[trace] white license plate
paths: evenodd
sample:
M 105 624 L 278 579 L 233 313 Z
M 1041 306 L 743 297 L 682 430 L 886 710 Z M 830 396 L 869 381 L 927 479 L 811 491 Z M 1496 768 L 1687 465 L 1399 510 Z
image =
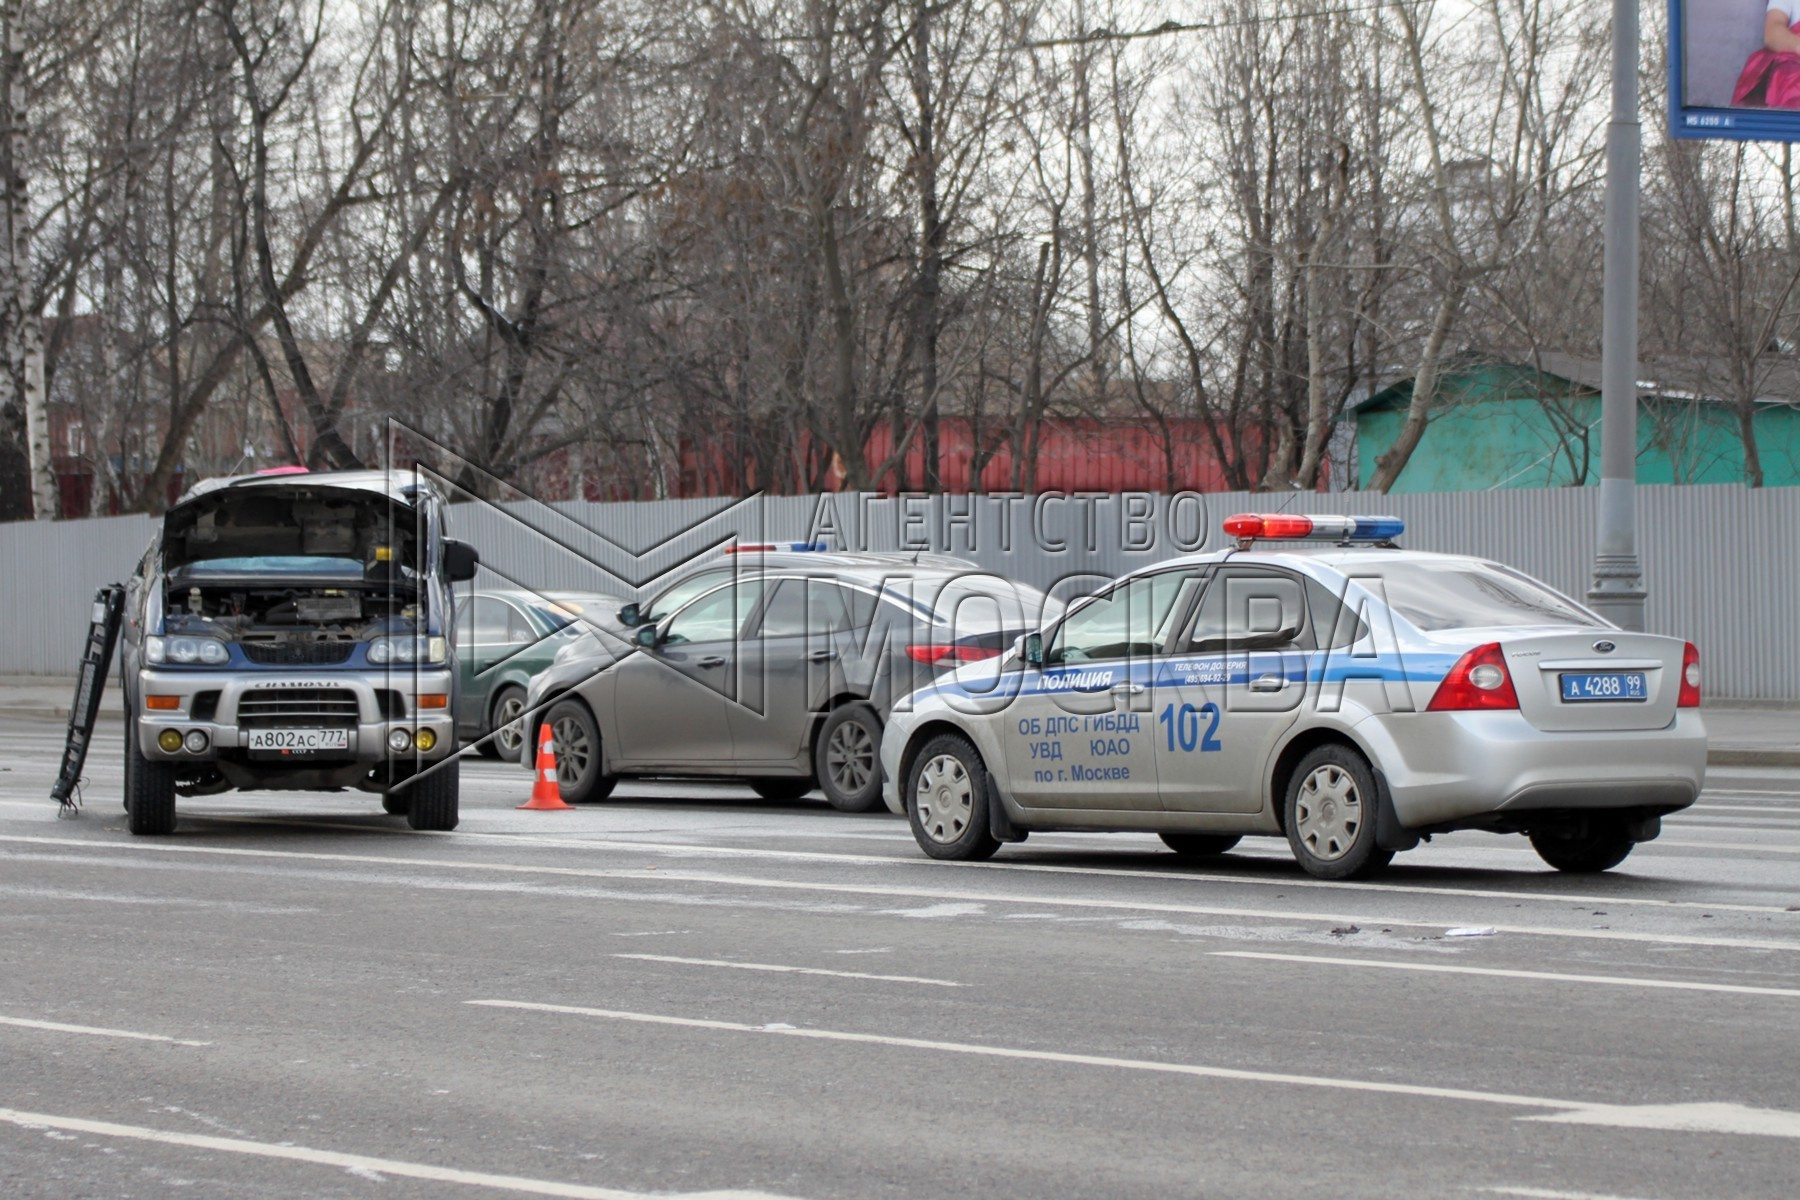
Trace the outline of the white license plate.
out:
M 319 752 L 349 749 L 349 733 L 348 729 L 306 728 L 302 729 L 257 729 L 248 731 L 248 748 L 253 751 Z

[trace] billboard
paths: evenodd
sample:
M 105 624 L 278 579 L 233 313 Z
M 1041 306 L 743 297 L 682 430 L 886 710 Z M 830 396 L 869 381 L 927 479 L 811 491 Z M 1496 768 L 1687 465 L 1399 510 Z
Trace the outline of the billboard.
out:
M 1800 141 L 1800 29 L 1800 0 L 1670 0 L 1670 131 L 1675 137 L 1783 141 Z

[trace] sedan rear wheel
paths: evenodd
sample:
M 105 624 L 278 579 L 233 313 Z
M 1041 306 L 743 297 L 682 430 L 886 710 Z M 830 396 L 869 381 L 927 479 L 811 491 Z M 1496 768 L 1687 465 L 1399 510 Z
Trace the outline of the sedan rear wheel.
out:
M 616 777 L 602 775 L 601 736 L 596 721 L 585 705 L 577 700 L 565 700 L 551 708 L 545 719 L 551 730 L 559 791 L 562 799 L 571 804 L 600 801 L 610 795 L 616 783 Z
M 880 803 L 881 785 L 879 755 L 882 728 L 879 718 L 866 704 L 850 703 L 833 710 L 821 727 L 815 748 L 815 766 L 820 785 L 832 806 L 844 812 L 868 812 Z
M 1550 831 L 1537 831 L 1530 834 L 1531 844 L 1544 861 L 1559 871 L 1578 874 L 1593 874 L 1603 872 L 1620 864 L 1631 852 L 1635 844 L 1627 832 L 1623 821 L 1593 818 L 1573 837 Z
M 1289 780 L 1284 819 L 1287 836 L 1296 859 L 1307 873 L 1317 878 L 1339 880 L 1363 877 L 1377 872 L 1391 860 L 1393 852 L 1380 849 L 1376 843 L 1376 787 L 1371 769 L 1359 753 L 1345 745 L 1334 744 L 1318 747 L 1303 758 Z
M 978 861 L 993 856 L 1001 843 L 990 834 L 987 795 L 987 772 L 979 754 L 967 739 L 957 734 L 942 734 L 929 740 L 913 761 L 906 789 L 908 818 L 917 843 L 931 858 Z
M 518 762 L 525 735 L 522 719 L 525 701 L 525 691 L 516 687 L 508 687 L 501 692 L 492 705 L 489 728 L 490 734 L 480 744 L 479 750 L 485 757 L 514 762 Z

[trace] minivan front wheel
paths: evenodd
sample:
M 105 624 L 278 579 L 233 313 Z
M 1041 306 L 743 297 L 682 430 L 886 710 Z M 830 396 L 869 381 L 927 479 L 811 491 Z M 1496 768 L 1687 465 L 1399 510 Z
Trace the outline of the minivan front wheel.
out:
M 172 764 L 148 759 L 139 749 L 138 734 L 128 697 L 124 754 L 124 790 L 129 832 L 134 835 L 167 835 L 174 832 L 176 824 L 176 771 Z

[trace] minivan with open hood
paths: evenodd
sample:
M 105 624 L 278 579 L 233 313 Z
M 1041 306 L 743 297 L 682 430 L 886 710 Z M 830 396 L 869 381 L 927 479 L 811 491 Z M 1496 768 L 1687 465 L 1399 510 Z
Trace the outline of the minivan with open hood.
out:
M 458 822 L 455 647 L 453 643 L 451 583 L 472 579 L 479 559 L 472 547 L 444 536 L 444 498 L 430 483 L 409 470 L 313 473 L 293 468 L 202 482 L 170 508 L 127 587 L 120 657 L 125 713 L 125 805 L 133 834 L 167 834 L 175 829 L 177 798 L 233 791 L 359 789 L 378 794 L 387 813 L 406 816 L 412 829 L 449 830 Z

